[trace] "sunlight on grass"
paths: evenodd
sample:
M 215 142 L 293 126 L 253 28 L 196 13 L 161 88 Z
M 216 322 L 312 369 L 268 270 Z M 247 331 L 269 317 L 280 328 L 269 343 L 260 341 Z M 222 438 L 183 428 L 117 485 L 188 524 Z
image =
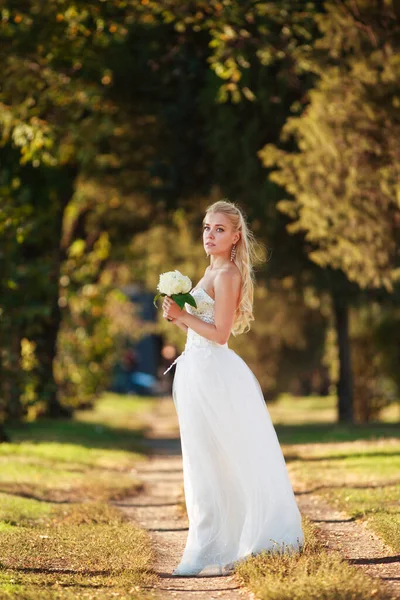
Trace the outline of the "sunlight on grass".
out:
M 335 397 L 313 397 L 297 398 L 283 393 L 277 402 L 267 406 L 274 422 L 291 476 L 299 491 L 310 491 L 323 496 L 326 500 L 356 519 L 362 520 L 373 530 L 396 552 L 400 546 L 400 428 L 398 423 L 399 415 L 399 404 L 393 404 L 382 411 L 381 422 L 350 425 L 336 423 Z
M 282 424 L 289 425 L 293 424 L 316 423 L 334 423 L 336 419 L 336 403 L 337 401 L 335 396 L 320 396 L 298 397 L 288 394 L 281 394 L 276 401 L 268 404 L 268 409 L 274 424 Z
M 85 422 L 102 422 L 112 427 L 117 428 L 140 429 L 146 424 L 142 417 L 145 413 L 154 407 L 156 400 L 151 397 L 127 396 L 121 396 L 107 391 L 98 402 L 96 407 L 96 411 L 78 411 L 76 417 L 79 420 Z
M 296 553 L 274 553 L 264 551 L 256 556 L 250 558 L 236 567 L 235 572 L 246 586 L 261 600 L 364 600 L 368 598 L 379 600 L 385 600 L 386 596 L 377 580 L 372 580 L 355 567 L 350 565 L 335 552 L 327 552 L 322 544 L 316 537 L 315 530 L 307 519 L 303 519 L 303 524 L 305 535 L 305 544 L 303 549 Z
M 337 420 L 337 398 L 335 395 L 325 396 L 301 396 L 297 397 L 290 394 L 281 393 L 276 401 L 268 403 L 268 409 L 275 425 L 294 425 L 315 423 L 328 424 L 335 424 Z M 371 423 L 371 425 L 400 423 L 400 402 L 391 404 L 382 410 L 378 421 Z
M 400 492 L 400 482 L 395 485 L 381 485 L 376 488 L 360 489 L 356 487 L 346 487 L 324 493 L 338 508 L 343 509 L 352 517 L 358 519 L 364 519 L 372 529 L 382 537 L 386 543 L 396 551 L 400 551 L 400 508 L 399 504 Z
M 24 526 L 29 525 L 36 521 L 39 522 L 51 513 L 52 509 L 52 505 L 39 501 L 33 499 L 0 493 L 0 521 L 8 524 Z
M 11 598 L 62 600 L 92 598 L 105 599 L 143 599 L 152 596 L 145 589 L 153 585 L 155 576 L 151 568 L 154 560 L 149 535 L 127 519 L 122 512 L 107 502 L 136 495 L 143 485 L 133 477 L 131 471 L 138 462 L 147 460 L 141 443 L 144 427 L 143 413 L 154 405 L 154 400 L 105 394 L 91 411 L 80 411 L 74 420 L 43 420 L 11 428 L 12 443 L 0 444 L 0 528 L 2 541 L 0 549 L 0 600 Z
M 299 445 L 285 448 L 286 458 L 291 475 L 299 491 L 310 491 L 321 495 L 328 501 L 354 518 L 362 520 L 382 538 L 395 551 L 400 549 L 400 507 L 399 503 L 400 493 L 400 440 L 391 438 L 373 441 L 361 441 L 331 444 Z
M 394 516 L 390 514 L 390 512 L 385 513 L 384 511 L 373 514 L 369 517 L 368 523 L 370 527 L 384 539 L 384 541 L 392 547 L 395 552 L 400 552 L 400 511 L 398 507 L 400 494 L 399 487 L 397 490 L 397 497 L 396 501 L 397 509 Z
M 134 457 L 126 467 L 123 473 L 119 464 L 118 469 L 83 467 L 78 464 L 64 462 L 60 464 L 55 463 L 42 465 L 37 460 L 35 464 L 24 464 L 19 460 L 14 462 L 9 454 L 6 464 L 0 463 L 0 493 L 13 493 L 42 500 L 56 502 L 79 501 L 86 498 L 91 499 L 95 498 L 107 500 L 117 500 L 129 495 L 135 495 L 141 488 L 141 482 L 133 478 L 129 471 L 134 462 Z
M 281 444 L 309 444 L 352 441 L 359 440 L 374 440 L 391 437 L 400 439 L 400 428 L 396 420 L 400 416 L 392 411 L 393 420 L 382 421 L 365 424 L 345 424 L 336 422 L 336 398 L 332 396 L 326 397 L 311 396 L 307 397 L 297 397 L 287 394 L 281 394 L 276 402 L 268 403 L 267 407 Z
M 21 591 L 21 598 L 33 599 L 38 598 L 111 598 L 115 597 L 144 598 L 144 593 L 138 593 L 142 588 L 154 584 L 155 577 L 150 567 L 154 559 L 147 533 L 139 529 L 132 523 L 75 524 L 68 522 L 68 526 L 54 526 L 45 530 L 34 528 L 10 528 L 2 532 L 2 542 L 0 550 L 0 561 L 4 586 L 0 578 L 0 597 L 5 598 L 8 585 L 15 594 L 15 587 Z
M 321 473 L 323 473 L 323 482 L 329 485 L 366 484 L 370 486 L 384 483 L 397 481 L 400 470 L 400 440 L 394 445 L 388 440 L 386 449 L 381 445 L 377 446 L 374 442 L 354 442 L 352 449 L 341 455 L 337 453 L 338 447 L 330 454 L 329 449 L 325 450 L 324 454 L 311 454 L 307 449 L 303 452 L 296 447 L 296 451 L 287 458 L 292 463 L 291 467 L 294 473 L 299 475 L 304 483 L 310 485 L 321 480 Z M 370 453 L 364 453 L 365 446 L 369 445 Z
M 73 420 L 57 419 L 41 419 L 37 421 L 25 423 L 7 428 L 13 442 L 50 443 L 78 446 L 76 452 L 79 453 L 79 447 L 93 449 L 121 450 L 144 452 L 141 441 L 146 428 L 144 415 L 156 405 L 157 399 L 128 396 L 120 396 L 106 392 L 96 403 L 93 409 L 77 411 Z
M 2 542 L 0 550 L 0 561 L 4 569 L 11 569 L 18 572 L 35 572 L 50 573 L 57 571 L 70 574 L 105 575 L 130 572 L 132 583 L 138 583 L 141 577 L 135 571 L 145 571 L 151 551 L 143 552 L 147 541 L 147 533 L 139 529 L 131 523 L 105 524 L 101 526 L 81 524 L 77 525 L 68 523 L 68 527 L 51 527 L 44 536 L 37 528 L 24 528 L 16 527 L 2 532 Z
M 21 464 L 39 462 L 50 467 L 55 464 L 70 463 L 88 466 L 105 468 L 112 467 L 118 469 L 123 470 L 131 463 L 133 456 L 137 461 L 144 456 L 138 452 L 136 452 L 113 449 L 89 448 L 83 445 L 68 443 L 46 442 L 39 442 L 33 443 L 29 441 L 25 441 L 22 443 L 0 444 L 0 461 L 6 462 L 9 455 L 13 456 L 16 462 L 19 455 Z

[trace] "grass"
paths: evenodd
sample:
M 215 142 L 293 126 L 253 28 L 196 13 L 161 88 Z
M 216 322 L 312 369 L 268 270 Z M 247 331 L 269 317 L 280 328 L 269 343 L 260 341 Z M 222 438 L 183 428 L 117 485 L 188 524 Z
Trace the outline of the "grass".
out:
M 382 600 L 387 597 L 378 581 L 368 577 L 355 567 L 347 563 L 337 552 L 327 551 L 317 537 L 315 529 L 307 519 L 303 519 L 303 527 L 305 535 L 305 543 L 301 552 L 291 553 L 269 552 L 265 551 L 247 559 L 235 568 L 235 572 L 243 583 L 261 600 L 363 600 L 367 599 Z
M 80 411 L 73 421 L 45 420 L 8 429 L 13 443 L 0 444 L 0 600 L 15 598 L 32 600 L 38 597 L 51 600 L 148 598 L 152 595 L 145 590 L 154 583 L 155 575 L 152 570 L 153 556 L 149 535 L 131 522 L 110 501 L 137 494 L 143 484 L 132 477 L 131 470 L 140 461 L 146 460 L 143 450 L 144 413 L 153 406 L 154 400 L 105 394 L 92 411 Z
M 364 522 L 396 552 L 400 552 L 400 427 L 394 423 L 374 423 L 366 425 L 339 425 L 332 422 L 324 422 L 329 414 L 334 419 L 332 398 L 295 398 L 285 395 L 278 402 L 268 406 L 292 479 L 300 493 L 309 492 L 318 494 L 354 519 Z M 182 515 L 186 515 L 186 506 L 183 496 L 178 507 Z
M 398 425 L 390 424 L 374 424 L 358 425 L 308 423 L 296 425 L 276 425 L 275 427 L 280 443 L 285 444 L 306 444 L 319 443 L 342 442 L 362 440 L 375 440 L 383 438 L 395 438 L 400 439 L 400 429 Z
M 148 534 L 129 521 L 111 502 L 116 499 L 137 494 L 142 483 L 132 477 L 131 470 L 140 461 L 146 460 L 143 436 L 146 431 L 145 413 L 153 407 L 155 401 L 107 394 L 99 402 L 94 411 L 80 411 L 74 421 L 41 421 L 8 430 L 13 440 L 12 444 L 0 444 L 0 600 L 18 599 L 25 600 L 138 599 L 152 598 L 151 588 L 157 579 L 151 567 L 154 559 Z M 354 518 L 366 522 L 397 552 L 400 548 L 399 506 L 400 432 L 394 421 L 353 426 L 335 425 L 333 399 L 309 398 L 303 399 L 286 397 L 268 407 L 275 424 L 291 475 L 299 490 L 323 495 Z M 380 600 L 385 597 L 379 584 L 326 548 L 317 539 L 314 527 L 304 518 L 305 548 L 297 555 L 281 555 L 264 552 L 241 563 L 236 569 L 238 576 L 261 600 L 359 600 L 369 598 Z
M 149 398 L 126 396 L 121 396 L 111 393 L 107 393 L 97 402 L 94 410 L 76 411 L 74 420 L 61 420 L 43 419 L 6 429 L 14 442 L 49 443 L 55 442 L 75 446 L 75 452 L 82 453 L 82 448 L 115 450 L 144 451 L 141 442 L 146 429 L 144 414 L 154 405 L 155 399 Z
M 138 591 L 142 586 L 151 584 L 152 577 L 149 567 L 153 558 L 146 532 L 142 531 L 131 523 L 118 522 L 115 518 L 113 523 L 104 522 L 89 524 L 54 523 L 46 529 L 38 527 L 17 527 L 9 526 L 1 531 L 2 542 L 0 552 L 1 573 L 9 576 L 8 583 L 13 580 L 14 585 L 22 589 L 26 598 L 43 597 L 42 590 L 49 598 L 88 597 L 88 593 L 81 594 L 81 588 L 90 588 L 90 598 L 96 590 L 98 598 L 120 597 L 136 587 Z M 2 589 L 0 597 L 6 597 Z
M 283 393 L 278 397 L 276 402 L 272 402 L 268 406 L 275 424 L 293 425 L 297 424 L 324 423 L 328 423 L 333 424 L 336 420 L 336 412 L 337 399 L 335 395 L 325 396 L 317 396 L 295 397 L 290 394 Z M 372 425 L 385 424 L 397 424 L 400 420 L 400 403 L 392 403 L 381 411 L 379 420 Z
M 362 520 L 379 535 L 396 551 L 400 551 L 400 508 L 399 504 L 400 492 L 400 440 L 392 439 L 372 441 L 358 441 L 343 444 L 325 444 L 295 447 L 288 451 L 287 460 L 291 473 L 295 480 L 301 482 L 301 489 L 322 495 L 339 509 L 343 510 L 355 519 Z
M 300 491 L 318 494 L 355 519 L 365 522 L 374 531 L 395 551 L 400 550 L 400 461 L 400 428 L 398 424 L 388 418 L 395 418 L 397 409 L 393 404 L 386 416 L 387 422 L 379 422 L 362 425 L 344 425 L 331 422 L 335 415 L 331 398 L 295 398 L 285 395 L 276 403 L 268 407 L 276 429 L 292 478 Z
M 368 440 L 391 437 L 400 439 L 400 429 L 399 425 L 400 415 L 399 404 L 392 404 L 383 411 L 383 419 L 366 424 L 336 424 L 336 400 L 333 396 L 323 397 L 316 396 L 304 397 L 294 397 L 288 394 L 281 394 L 275 402 L 268 404 L 268 409 L 274 424 L 279 440 L 283 444 L 323 443 L 328 442 L 341 442 L 359 440 L 363 439 Z

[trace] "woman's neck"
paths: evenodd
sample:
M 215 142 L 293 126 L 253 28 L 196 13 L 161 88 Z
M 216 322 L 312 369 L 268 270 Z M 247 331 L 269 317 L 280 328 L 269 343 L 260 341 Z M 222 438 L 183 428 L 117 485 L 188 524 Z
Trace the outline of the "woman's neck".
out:
M 214 257 L 212 255 L 209 268 L 211 270 L 218 270 L 230 263 L 229 259 L 224 256 L 220 256 Z

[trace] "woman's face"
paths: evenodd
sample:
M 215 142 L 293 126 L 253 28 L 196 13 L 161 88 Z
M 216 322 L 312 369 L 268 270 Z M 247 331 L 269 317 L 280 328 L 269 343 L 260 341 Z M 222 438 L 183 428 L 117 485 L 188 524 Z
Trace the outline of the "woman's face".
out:
M 230 253 L 233 244 L 237 242 L 240 236 L 238 232 L 233 232 L 233 227 L 228 217 L 222 213 L 207 213 L 203 221 L 203 245 L 208 255 L 226 253 Z

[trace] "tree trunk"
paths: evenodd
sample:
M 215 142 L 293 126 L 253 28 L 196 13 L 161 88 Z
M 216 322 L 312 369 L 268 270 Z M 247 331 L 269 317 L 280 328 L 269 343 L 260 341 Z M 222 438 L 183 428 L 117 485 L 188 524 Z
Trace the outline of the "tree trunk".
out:
M 59 283 L 61 267 L 65 257 L 65 251 L 62 246 L 63 223 L 65 211 L 74 191 L 76 173 L 73 169 L 64 173 L 65 175 L 62 195 L 59 196 L 59 209 L 57 213 L 57 217 L 54 223 L 54 238 L 57 242 L 53 257 L 53 266 L 51 278 L 54 285 L 54 291 L 51 302 L 51 313 L 49 322 L 45 329 L 45 334 L 40 341 L 40 360 L 42 375 L 42 380 L 38 388 L 39 395 L 45 399 L 47 405 L 46 412 L 46 416 L 55 417 L 72 417 L 72 410 L 63 406 L 60 401 L 54 374 L 53 364 L 57 353 L 57 340 L 61 322 L 61 313 L 58 301 L 59 299 Z
M 339 360 L 339 365 L 338 398 L 337 415 L 339 423 L 353 423 L 353 382 L 350 351 L 348 305 L 346 299 L 334 293 L 333 298 L 333 303 L 338 344 Z
M 9 442 L 10 440 L 4 429 L 3 425 L 1 423 L 0 426 L 0 443 Z
M 8 372 L 4 387 L 7 392 L 7 415 L 10 420 L 17 421 L 21 420 L 24 415 L 24 407 L 22 406 L 21 399 L 22 391 L 21 380 L 19 376 L 21 367 L 20 365 L 21 353 L 21 340 L 23 336 L 18 331 L 14 331 L 8 345 L 10 349 L 10 353 L 12 357 L 12 363 Z

